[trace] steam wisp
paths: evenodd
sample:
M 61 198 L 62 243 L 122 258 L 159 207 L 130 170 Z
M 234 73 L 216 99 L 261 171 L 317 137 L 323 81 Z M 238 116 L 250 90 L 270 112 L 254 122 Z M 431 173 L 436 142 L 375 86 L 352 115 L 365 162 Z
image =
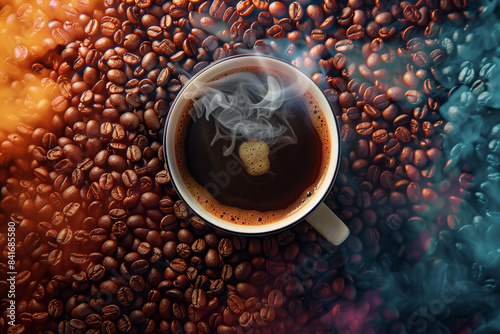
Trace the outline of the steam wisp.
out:
M 257 74 L 246 72 L 232 74 L 199 87 L 191 97 L 194 101 L 193 108 L 190 112 L 195 121 L 203 117 L 208 121 L 212 116 L 215 121 L 216 133 L 211 142 L 211 146 L 220 139 L 228 141 L 229 145 L 224 146 L 223 155 L 228 156 L 233 153 L 237 140 L 252 141 L 261 141 L 267 144 L 272 152 L 276 151 L 284 146 L 297 143 L 297 139 L 288 121 L 289 112 L 284 106 L 285 101 L 298 94 L 297 87 L 290 85 L 285 85 L 278 76 L 269 75 L 262 80 Z

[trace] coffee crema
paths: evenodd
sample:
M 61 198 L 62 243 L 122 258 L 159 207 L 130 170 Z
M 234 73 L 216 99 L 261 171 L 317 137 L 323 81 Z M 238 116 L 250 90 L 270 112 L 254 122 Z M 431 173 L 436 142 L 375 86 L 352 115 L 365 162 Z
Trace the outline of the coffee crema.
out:
M 293 142 L 269 147 L 269 171 L 257 176 L 253 176 L 247 172 L 245 164 L 238 155 L 238 146 L 253 141 L 257 138 L 237 138 L 233 144 L 229 139 L 220 138 L 213 140 L 218 133 L 214 116 L 193 118 L 192 114 L 194 102 L 191 98 L 183 108 L 177 124 L 175 150 L 177 165 L 182 181 L 194 199 L 207 211 L 217 218 L 230 223 L 245 225 L 260 225 L 273 223 L 283 219 L 300 209 L 315 193 L 322 181 L 329 165 L 331 152 L 331 142 L 326 117 L 314 97 L 289 75 L 261 66 L 250 66 L 231 70 L 220 74 L 209 80 L 210 83 L 233 74 L 247 72 L 255 74 L 265 81 L 268 76 L 278 77 L 288 86 L 301 87 L 300 94 L 284 101 L 277 111 L 286 117 L 286 123 L 294 137 Z M 228 147 L 234 145 L 234 150 L 228 153 Z

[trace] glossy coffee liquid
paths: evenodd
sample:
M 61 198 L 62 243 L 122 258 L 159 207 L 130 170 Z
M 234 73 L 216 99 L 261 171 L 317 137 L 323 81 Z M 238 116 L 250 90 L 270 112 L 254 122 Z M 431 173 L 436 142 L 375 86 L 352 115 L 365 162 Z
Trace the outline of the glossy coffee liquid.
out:
M 310 94 L 306 92 L 286 101 L 280 108 L 285 109 L 288 123 L 296 138 L 294 143 L 275 148 L 271 146 L 269 155 L 270 169 L 262 175 L 254 176 L 247 173 L 245 165 L 238 155 L 238 148 L 246 139 L 236 140 L 234 152 L 226 157 L 222 152 L 230 144 L 227 140 L 219 139 L 212 143 L 216 130 L 215 120 L 211 116 L 207 121 L 204 117 L 193 120 L 189 115 L 189 111 L 192 107 L 192 102 L 187 104 L 183 111 L 184 116 L 179 123 L 178 132 L 183 140 L 178 142 L 177 151 L 180 170 L 183 180 L 195 199 L 215 216 L 226 221 L 238 224 L 253 225 L 267 224 L 283 218 L 299 209 L 316 190 L 328 165 L 330 154 L 330 137 L 324 114 Z M 255 74 L 260 70 L 254 68 Z
M 288 110 L 288 121 L 297 138 L 297 143 L 287 145 L 269 154 L 270 168 L 268 172 L 258 176 L 253 176 L 246 172 L 245 166 L 240 160 L 237 153 L 224 157 L 223 152 L 228 143 L 222 139 L 218 140 L 211 146 L 210 144 L 216 133 L 215 121 L 212 116 L 209 120 L 202 118 L 194 122 L 190 122 L 186 139 L 186 160 L 189 172 L 197 182 L 210 191 L 216 200 L 225 205 L 247 210 L 267 211 L 285 209 L 295 201 L 308 186 L 312 185 L 319 175 L 321 163 L 321 141 L 309 117 L 303 99 L 297 98 L 285 102 L 282 107 Z M 242 144 L 243 139 L 235 142 L 237 147 Z

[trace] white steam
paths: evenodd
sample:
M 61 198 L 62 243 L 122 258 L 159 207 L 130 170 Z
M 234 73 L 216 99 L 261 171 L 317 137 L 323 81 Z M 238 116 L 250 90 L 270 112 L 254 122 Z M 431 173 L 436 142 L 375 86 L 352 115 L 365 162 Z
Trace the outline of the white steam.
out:
M 271 151 L 275 151 L 286 145 L 297 143 L 297 139 L 288 121 L 289 111 L 284 106 L 284 102 L 299 93 L 296 86 L 289 85 L 285 86 L 279 77 L 269 75 L 264 80 L 254 73 L 243 72 L 235 74 L 231 74 L 197 88 L 195 93 L 190 96 L 194 101 L 193 108 L 190 113 L 194 120 L 205 117 L 208 121 L 211 115 L 215 121 L 216 133 L 211 142 L 211 146 L 219 139 L 227 140 L 231 144 L 224 146 L 223 156 L 228 156 L 233 152 L 237 140 L 260 140 L 269 145 Z

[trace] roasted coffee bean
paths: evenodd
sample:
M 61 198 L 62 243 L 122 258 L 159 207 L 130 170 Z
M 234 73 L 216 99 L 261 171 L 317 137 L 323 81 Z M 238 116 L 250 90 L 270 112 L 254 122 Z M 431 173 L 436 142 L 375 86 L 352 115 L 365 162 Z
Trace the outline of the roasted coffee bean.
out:
M 420 149 L 418 149 L 414 151 L 413 161 L 416 167 L 422 167 L 426 165 L 428 158 L 427 160 L 427 155 L 425 151 Z
M 278 261 L 274 261 L 268 260 L 266 263 L 266 268 L 268 272 L 272 275 L 279 275 L 283 273 L 285 271 L 286 267 L 285 268 L 285 263 Z
M 344 108 L 349 108 L 355 106 L 356 102 L 354 95 L 348 92 L 344 92 L 339 95 L 339 101 L 340 105 Z
M 114 170 L 118 172 L 123 172 L 126 168 L 127 165 L 125 159 L 118 155 L 113 154 L 109 156 L 108 161 L 109 166 Z
M 143 206 L 148 209 L 152 209 L 157 208 L 160 200 L 160 197 L 156 194 L 152 192 L 146 192 L 141 195 L 140 201 Z M 129 176 L 127 174 L 126 179 L 130 180 L 126 182 L 133 182 L 131 181 L 136 179 L 135 178 L 134 176 Z M 133 179 L 132 180 L 128 179 L 131 177 Z M 134 172 L 130 173 L 133 175 L 132 173 L 136 173 Z M 122 179 L 124 174 L 123 175 L 122 173 Z M 136 181 L 137 182 L 136 180 L 134 183 L 134 185 Z
M 310 18 L 318 23 L 320 23 L 322 22 L 324 18 L 324 14 L 322 9 L 320 6 L 311 4 L 307 6 L 306 11 L 307 14 Z
M 191 247 L 192 251 L 195 253 L 203 253 L 206 249 L 206 241 L 203 239 L 196 239 L 193 243 Z
M 183 43 L 183 49 L 186 55 L 186 56 L 191 57 L 195 56 L 197 52 L 197 49 L 192 41 L 188 39 L 186 39 Z
M 273 321 L 275 318 L 275 312 L 274 307 L 268 304 L 264 304 L 261 310 L 260 311 L 260 317 L 261 317 L 263 321 L 267 322 L 268 321 Z
M 322 41 L 326 39 L 327 37 L 327 35 L 323 30 L 319 29 L 314 29 L 311 33 L 310 35 L 313 40 L 318 41 Z
M 243 282 L 241 282 L 236 285 L 236 290 L 239 296 L 240 296 L 244 299 L 248 299 L 258 294 L 258 290 L 256 286 L 255 285 Z
M 436 122 L 441 101 L 439 84 L 427 74 L 437 74 L 444 58 L 445 41 L 439 45 L 428 35 L 446 18 L 462 17 L 463 13 L 449 14 L 454 2 L 428 1 L 418 5 L 407 3 L 390 5 L 378 0 L 374 6 L 354 0 L 342 5 L 326 0 L 322 4 L 299 2 L 174 0 L 163 4 L 143 0 L 132 4 L 109 4 L 96 11 L 81 30 L 80 42 L 73 42 L 54 20 L 55 42 L 67 46 L 61 54 L 62 65 L 56 58 L 33 68 L 57 67 L 51 76 L 61 96 L 51 104 L 57 115 L 51 120 L 55 133 L 37 131 L 30 157 L 35 177 L 33 184 L 4 185 L 2 207 L 21 208 L 25 217 L 18 222 L 22 246 L 42 267 L 46 261 L 56 273 L 66 259 L 76 268 L 47 282 L 45 296 L 37 290 L 27 312 L 24 302 L 19 305 L 20 321 L 35 323 L 42 299 L 48 301 L 47 314 L 60 324 L 61 332 L 136 332 L 138 327 L 143 332 L 235 332 L 238 325 L 257 331 L 284 333 L 284 324 L 313 324 L 320 317 L 307 312 L 317 312 L 331 303 L 333 317 L 355 307 L 348 300 L 338 304 L 328 292 L 347 300 L 354 299 L 354 288 L 346 273 L 332 272 L 338 278 L 329 282 L 325 275 L 310 275 L 298 284 L 290 284 L 282 274 L 291 272 L 305 257 L 325 251 L 315 241 L 316 233 L 304 224 L 276 235 L 257 238 L 230 236 L 199 223 L 186 226 L 190 213 L 183 202 L 178 202 L 168 172 L 163 169 L 162 127 L 170 104 L 187 79 L 184 71 L 195 74 L 211 62 L 252 48 L 263 53 L 284 54 L 306 70 L 319 85 L 327 85 L 329 99 L 343 116 L 342 138 L 348 150 L 342 166 L 362 176 L 358 186 L 349 187 L 346 175 L 339 175 L 337 199 L 350 223 L 354 241 L 349 241 L 348 249 L 356 252 L 347 258 L 356 269 L 366 264 L 362 247 L 377 257 L 384 232 L 402 243 L 402 222 L 410 222 L 408 210 L 420 211 L 419 202 L 437 202 L 437 187 L 419 182 L 438 172 L 423 168 L 439 156 L 440 149 L 431 145 L 442 126 Z M 486 77 L 467 68 L 457 72 L 458 83 L 469 86 L 478 75 L 484 82 L 477 92 L 486 87 Z M 476 186 L 470 176 L 460 177 L 459 184 L 464 190 Z M 37 280 L 37 270 L 30 269 L 23 286 Z M 15 177 L 30 166 L 18 168 L 18 161 L 8 169 Z M 326 273 L 322 259 L 314 259 L 313 270 Z M 397 52 L 390 41 L 400 35 L 403 43 Z M 65 252 L 73 240 L 85 250 Z M 456 33 L 453 37 L 454 48 L 467 38 Z M 67 300 L 65 289 L 75 290 L 66 306 L 58 299 Z M 154 289 L 165 298 L 151 297 L 145 292 Z M 41 224 L 27 223 L 38 212 Z M 90 286 L 91 301 L 80 295 Z M 165 256 L 166 269 L 155 268 Z M 384 205 L 397 206 L 391 213 L 384 209 Z M 334 272 L 342 261 L 333 259 Z M 418 37 L 418 29 L 426 30 L 425 37 Z M 39 183 L 46 184 L 48 190 L 38 190 Z M 309 52 L 298 55 L 305 44 Z M 225 26 L 216 30 L 216 20 Z M 89 165 L 79 165 L 88 156 Z M 125 280 L 116 279 L 118 270 Z M 156 308 L 162 320 L 156 321 Z M 400 23 L 406 25 L 398 35 Z M 357 43 L 368 38 L 372 43 Z M 464 1 L 454 7 L 464 8 Z M 318 276 L 327 281 L 317 283 Z M 296 320 L 287 319 L 287 312 Z
M 427 121 L 426 121 L 422 123 L 422 129 L 424 133 L 426 136 L 430 136 L 433 132 L 434 126 L 431 122 Z
M 108 71 L 106 75 L 107 75 L 108 80 L 120 86 L 120 85 L 124 85 L 127 81 L 127 77 L 125 73 L 120 70 L 114 69 L 112 69 Z
M 410 122 L 410 118 L 408 115 L 404 114 L 397 116 L 393 121 L 393 125 L 397 127 L 403 126 L 408 124 Z
M 386 95 L 382 94 L 373 98 L 373 105 L 379 109 L 379 110 L 383 110 L 388 107 L 390 103 Z
M 349 187 L 344 187 L 340 189 L 340 191 L 338 197 L 340 203 L 345 206 L 349 206 L 353 204 L 355 199 L 355 194 L 353 189 Z
M 348 39 L 338 41 L 335 45 L 335 49 L 336 51 L 344 54 L 349 53 L 353 50 L 355 46 L 352 40 Z
M 243 327 L 252 327 L 255 322 L 254 322 L 253 318 L 252 313 L 246 311 L 242 313 L 238 319 L 239 324 Z
M 181 219 L 183 219 L 188 218 L 189 214 L 188 208 L 185 203 L 181 200 L 178 201 L 174 203 L 174 212 L 177 217 Z
M 288 304 L 288 309 L 291 314 L 295 316 L 297 316 L 302 313 L 303 309 L 303 307 L 302 302 L 298 299 L 292 299 Z M 340 290 L 340 293 L 342 293 L 342 290 Z
M 136 173 L 132 170 L 128 169 L 123 172 L 122 177 L 123 184 L 127 187 L 132 187 L 139 183 L 138 182 L 139 179 Z
M 416 182 L 420 180 L 420 173 L 418 169 L 415 166 L 408 164 L 404 166 L 404 169 L 409 179 Z
M 411 139 L 411 132 L 405 127 L 400 126 L 400 127 L 397 128 L 394 133 L 395 137 L 401 142 L 406 143 L 410 141 Z
M 126 153 L 127 159 L 128 159 L 135 162 L 140 161 L 142 158 L 142 152 L 139 147 L 135 145 L 132 145 L 128 147 Z
M 190 281 L 194 281 L 197 277 L 198 276 L 198 272 L 197 268 L 193 267 L 188 267 L 186 271 L 186 275 L 187 277 Z
M 189 245 L 185 243 L 179 243 L 176 248 L 176 251 L 177 255 L 184 259 L 188 259 L 191 255 L 191 249 Z
M 370 118 L 375 119 L 379 117 L 380 117 L 381 113 L 378 108 L 374 107 L 374 106 L 369 104 L 365 104 L 363 107 L 363 110 Z
M 236 266 L 234 270 L 234 277 L 240 281 L 244 281 L 248 278 L 250 274 L 252 269 L 252 265 L 248 262 L 242 262 Z
M 348 6 L 344 8 L 343 7 L 341 14 L 338 18 L 337 20 L 338 24 L 342 26 L 342 27 L 346 27 L 352 24 L 352 20 L 353 16 L 354 13 L 352 8 Z
M 384 129 L 379 129 L 372 134 L 372 138 L 374 142 L 378 144 L 382 144 L 386 142 L 388 138 L 387 131 Z
M 142 242 L 138 245 L 137 249 L 137 253 L 139 253 L 139 255 L 144 256 L 144 257 L 150 255 L 152 251 L 153 247 L 147 242 Z
M 145 315 L 144 314 L 141 310 L 134 310 L 130 313 L 129 317 L 132 322 L 136 324 L 143 324 L 146 319 Z
M 230 256 L 233 252 L 233 245 L 231 239 L 227 238 L 222 238 L 220 242 L 219 241 L 218 249 L 219 253 L 224 257 L 226 257 Z
M 230 264 L 225 264 L 222 269 L 221 272 L 221 279 L 225 281 L 228 281 L 232 278 L 233 274 L 233 269 Z
M 127 226 L 124 222 L 120 221 L 117 221 L 119 222 L 114 223 L 111 230 L 114 235 L 119 238 L 124 237 L 128 231 L 128 227 Z
M 175 272 L 182 273 L 187 269 L 187 266 L 185 260 L 181 258 L 174 258 L 170 263 L 170 268 L 172 268 Z
M 347 60 L 343 53 L 337 53 L 334 57 L 332 62 L 334 67 L 338 70 L 342 70 L 345 67 Z
M 406 190 L 409 201 L 413 203 L 418 203 L 421 199 L 421 188 L 417 183 L 413 182 L 409 183 Z
M 411 163 L 413 160 L 413 155 L 414 153 L 412 148 L 407 146 L 403 148 L 399 156 L 399 160 L 404 163 Z
M 71 315 L 73 318 L 84 319 L 90 314 L 92 313 L 92 309 L 90 308 L 89 304 L 85 303 L 83 303 L 76 305 L 71 311 Z
M 203 289 L 198 288 L 193 290 L 192 299 L 192 305 L 196 308 L 200 309 L 204 308 L 207 304 L 207 300 L 205 292 Z
M 143 277 L 139 275 L 135 275 L 131 277 L 129 281 L 129 287 L 135 292 L 139 293 L 143 291 L 146 286 L 146 283 Z M 134 260 L 133 264 L 135 262 Z
M 244 301 L 237 295 L 233 294 L 229 296 L 227 300 L 227 304 L 229 308 L 233 313 L 237 314 L 241 314 L 245 309 L 245 305 Z
M 406 198 L 402 193 L 398 192 L 391 192 L 389 196 L 389 200 L 391 204 L 397 207 L 401 207 L 405 205 L 406 203 Z
M 281 246 L 285 246 L 290 244 L 294 242 L 295 240 L 295 234 L 290 230 L 286 230 L 282 232 L 277 236 L 277 241 L 280 247 Z
M 228 7 L 223 14 L 222 19 L 222 21 L 230 25 L 234 24 L 240 17 L 238 13 L 235 8 L 231 6 L 232 7 Z M 264 13 L 266 12 L 261 12 Z
M 76 319 L 70 319 L 69 322 L 68 326 L 70 330 L 70 332 L 83 332 L 85 328 L 85 324 L 82 320 Z
M 275 24 L 267 30 L 267 35 L 272 38 L 275 39 L 279 39 L 283 37 L 284 35 L 284 31 L 282 27 L 280 25 L 276 24 Z
M 85 319 L 85 324 L 86 324 L 88 328 L 94 329 L 98 329 L 101 327 L 102 321 L 102 317 L 98 314 L 94 314 L 96 313 L 92 314 L 89 314 Z
M 252 47 L 255 43 L 257 40 L 257 36 L 256 32 L 252 29 L 249 29 L 245 31 L 242 38 L 243 43 L 249 47 Z
M 367 180 L 373 183 L 377 182 L 379 179 L 381 172 L 380 167 L 373 165 L 367 168 L 366 176 Z
M 132 324 L 130 319 L 127 315 L 123 314 L 116 322 L 116 328 L 121 332 L 122 332 L 126 333 L 130 331 L 132 327 Z
M 421 103 L 422 101 L 422 96 L 419 91 L 413 90 L 407 90 L 405 94 L 406 99 L 409 103 L 413 105 L 417 105 Z
M 172 312 L 172 302 L 166 298 L 163 298 L 160 302 L 158 308 L 159 314 L 163 317 L 167 317 L 171 316 Z
M 62 301 L 58 299 L 54 299 L 50 301 L 48 305 L 48 312 L 51 317 L 56 318 L 60 317 L 62 315 L 64 306 Z
M 290 4 L 288 8 L 288 13 L 290 18 L 295 21 L 299 21 L 301 20 L 303 16 L 303 12 L 302 5 L 298 2 L 294 2 Z
M 381 173 L 380 178 L 380 183 L 383 188 L 390 189 L 392 186 L 393 181 L 394 177 L 392 173 L 389 171 L 385 171 Z
M 351 167 L 353 171 L 360 175 L 365 175 L 368 167 L 368 161 L 365 159 L 357 159 L 357 160 L 353 162 Z
M 184 228 L 180 230 L 179 230 L 177 234 L 177 236 L 179 240 L 179 242 L 183 242 L 189 244 L 191 244 L 195 241 L 193 233 L 189 230 Z
M 121 311 L 119 307 L 117 305 L 113 304 L 109 304 L 109 305 L 104 306 L 101 311 L 102 319 L 107 320 L 116 321 L 121 315 Z
M 177 51 L 177 49 L 173 41 L 169 39 L 164 39 L 160 41 L 153 41 L 152 46 L 153 51 L 158 54 L 161 55 L 171 56 L 172 55 Z M 132 57 L 128 57 L 130 58 L 126 60 L 124 56 L 124 62 L 128 60 L 133 62 Z
M 249 297 L 245 302 L 245 309 L 250 312 L 254 312 L 260 310 L 262 305 L 261 299 L 256 297 Z
M 138 274 L 143 274 L 148 271 L 150 266 L 147 260 L 140 259 L 133 262 L 132 261 L 131 267 L 131 271 Z
M 109 211 L 109 216 L 111 219 L 116 221 L 124 219 L 126 217 L 127 213 L 124 209 L 116 208 L 118 209 L 113 209 Z
M 356 131 L 359 135 L 366 136 L 370 136 L 373 134 L 374 130 L 374 129 L 371 123 L 369 122 L 365 122 L 358 124 L 356 127 Z
M 246 16 L 250 15 L 253 11 L 254 9 L 254 5 L 253 5 L 251 0 L 242 0 L 237 3 L 236 8 L 237 12 L 242 16 Z
M 87 277 L 92 281 L 100 281 L 104 276 L 106 271 L 104 266 L 100 264 L 98 264 L 91 266 L 87 271 Z
M 186 317 L 187 311 L 183 303 L 175 302 L 172 305 L 172 312 L 175 318 L 176 317 L 178 319 L 182 319 Z
M 398 153 L 400 151 L 401 147 L 401 146 L 398 140 L 396 139 L 390 139 L 384 146 L 384 152 L 388 155 L 394 155 Z
M 423 51 L 417 51 L 413 56 L 413 62 L 417 67 L 426 68 L 428 67 L 430 62 L 429 60 L 429 56 Z
M 211 249 L 209 249 L 205 256 L 205 262 L 208 267 L 215 267 L 219 266 L 220 260 L 219 255 L 215 250 Z
M 100 176 L 98 185 L 100 189 L 107 191 L 110 191 L 114 186 L 114 179 L 111 173 L 105 173 Z
M 381 62 L 380 55 L 376 53 L 372 53 L 367 57 L 366 62 L 366 66 L 368 66 L 370 68 L 378 66 L 380 63 Z
M 358 40 L 363 38 L 364 36 L 364 29 L 362 25 L 358 24 L 352 24 L 346 31 L 346 37 L 351 40 Z
M 285 297 L 282 291 L 277 289 L 275 289 L 271 291 L 268 296 L 268 300 L 269 304 L 273 306 L 275 308 L 280 308 L 283 304 L 284 306 L 285 298 Z
M 209 36 L 202 42 L 202 46 L 205 50 L 210 52 L 215 50 L 218 46 L 218 42 L 215 36 Z
M 224 1 L 216 0 L 218 1 L 214 1 L 211 5 L 209 11 L 210 16 L 216 19 L 220 19 L 222 18 L 224 13 L 226 10 L 227 6 L 225 2 Z

